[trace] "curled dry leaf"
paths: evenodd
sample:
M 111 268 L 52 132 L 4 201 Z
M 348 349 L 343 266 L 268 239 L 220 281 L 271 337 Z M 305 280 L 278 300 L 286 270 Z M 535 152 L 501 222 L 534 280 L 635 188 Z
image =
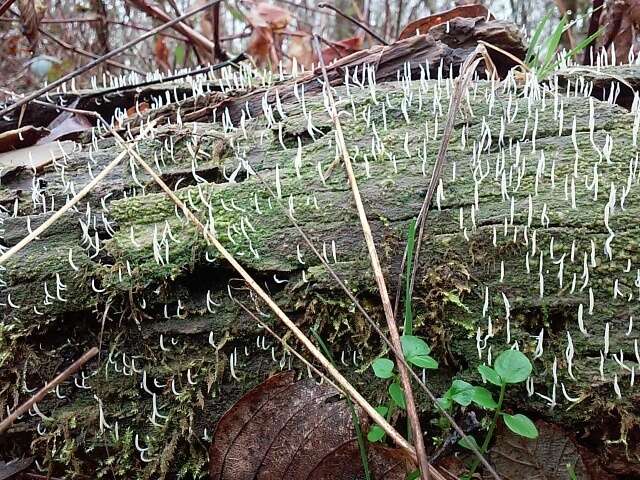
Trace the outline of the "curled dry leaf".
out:
M 322 50 L 322 55 L 324 63 L 327 65 L 336 60 L 347 56 L 358 51 L 362 50 L 363 44 L 363 37 L 357 36 L 330 43 L 332 44 Z
M 540 434 L 537 439 L 531 440 L 514 434 L 505 428 L 501 430 L 491 451 L 491 459 L 498 474 L 507 479 L 571 480 L 570 469 L 575 473 L 577 478 L 582 479 L 590 478 L 587 473 L 578 449 L 572 438 L 559 426 L 541 421 L 537 421 L 536 426 Z
M 357 442 L 349 408 L 332 387 L 325 384 L 319 385 L 311 379 L 296 382 L 292 371 L 271 377 L 241 398 L 221 419 L 216 428 L 210 450 L 210 479 L 215 480 L 270 480 L 274 479 L 305 480 L 356 479 L 363 475 Z M 375 477 L 388 480 L 403 480 L 410 467 L 407 458 L 402 451 L 369 445 L 369 465 Z
M 263 2 L 256 2 L 246 16 L 246 17 L 253 30 L 247 50 L 248 54 L 253 57 L 257 64 L 263 66 L 270 64 L 273 68 L 278 63 L 282 57 L 281 51 L 282 37 L 281 33 L 287 26 L 292 18 L 289 12 L 282 8 Z
M 450 21 L 455 18 L 464 17 L 468 18 L 483 17 L 492 19 L 494 18 L 484 5 L 475 4 L 456 7 L 450 10 L 416 20 L 408 24 L 402 31 L 399 36 L 398 41 L 416 35 L 416 31 L 420 34 L 426 34 L 432 28 L 436 26 Z
M 64 111 L 50 123 L 47 127 L 50 131 L 48 135 L 38 141 L 38 144 L 44 144 L 53 142 L 57 140 L 67 139 L 75 135 L 91 129 L 92 128 L 92 124 L 88 118 L 83 114 Z M 74 107 L 79 103 L 77 101 L 73 103 Z

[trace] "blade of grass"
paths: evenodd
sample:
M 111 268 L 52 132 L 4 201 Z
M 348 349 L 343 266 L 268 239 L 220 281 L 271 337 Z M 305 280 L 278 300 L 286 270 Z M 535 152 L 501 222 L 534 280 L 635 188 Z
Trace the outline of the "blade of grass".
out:
M 538 43 L 543 30 L 546 24 L 550 18 L 551 12 L 548 12 L 538 24 L 534 32 L 529 45 L 525 58 L 524 63 L 530 66 L 532 65 L 532 61 L 536 58 L 536 51 L 538 48 Z
M 410 274 L 413 270 L 413 257 L 415 240 L 416 222 L 414 218 L 409 224 L 407 240 L 407 272 L 405 276 L 405 303 L 404 322 L 403 335 L 413 335 L 413 324 L 412 301 L 412 294 L 410 286 Z
M 352 421 L 355 430 L 362 464 L 366 480 L 372 480 L 368 459 L 367 449 L 362 430 L 359 417 L 353 403 L 347 395 L 345 398 L 351 413 Z M 321 337 L 313 327 L 311 331 L 321 349 L 325 355 L 332 363 L 337 368 L 335 360 L 331 352 Z
M 544 59 L 540 68 L 541 72 L 547 71 L 552 64 L 557 53 L 557 49 L 560 44 L 562 36 L 567 20 L 566 16 L 563 16 L 558 24 L 545 44 L 546 48 Z

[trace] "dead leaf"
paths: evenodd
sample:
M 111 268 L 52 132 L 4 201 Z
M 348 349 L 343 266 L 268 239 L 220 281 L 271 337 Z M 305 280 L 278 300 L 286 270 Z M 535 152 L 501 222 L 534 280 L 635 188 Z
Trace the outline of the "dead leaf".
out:
M 289 41 L 287 51 L 288 56 L 292 59 L 295 58 L 298 64 L 303 66 L 308 70 L 316 60 L 313 50 L 312 41 L 312 36 L 305 32 L 298 31 L 289 37 Z
M 264 27 L 273 30 L 282 30 L 286 28 L 292 18 L 290 13 L 286 9 L 264 2 L 250 2 L 254 5 L 253 7 L 246 16 L 248 21 L 252 27 Z
M 322 50 L 322 55 L 325 66 L 336 60 L 345 57 L 362 49 L 363 45 L 363 37 L 357 36 L 330 43 L 332 44 Z
M 23 33 L 29 42 L 32 52 L 36 52 L 39 38 L 39 30 L 40 22 L 47 10 L 47 3 L 43 0 L 18 0 L 18 6 L 20 13 L 20 17 L 22 24 L 22 29 Z
M 154 46 L 154 53 L 156 62 L 161 69 L 168 70 L 170 69 L 169 58 L 169 51 L 167 47 L 163 36 L 157 36 Z
M 640 36 L 638 32 L 640 28 L 640 0 L 613 0 L 606 2 L 599 19 L 599 24 L 604 28 L 604 32 L 596 42 L 596 46 L 606 48 L 611 53 L 612 49 L 615 49 L 616 63 L 621 64 L 628 63 L 629 59 L 629 54 L 632 50 L 635 56 L 640 52 Z
M 276 38 L 272 30 L 266 27 L 255 27 L 252 32 L 247 49 L 247 54 L 253 58 L 258 66 L 271 66 L 273 69 L 278 64 L 280 57 L 276 43 Z
M 498 436 L 495 445 L 491 450 L 491 458 L 498 474 L 504 478 L 519 479 L 562 480 L 571 480 L 567 465 L 571 465 L 578 479 L 589 478 L 578 449 L 572 438 L 559 426 L 541 421 L 537 421 L 536 425 L 539 432 L 539 438 L 532 440 L 516 435 L 504 428 Z
M 41 144 L 50 143 L 60 139 L 66 139 L 75 134 L 81 133 L 92 128 L 92 125 L 86 116 L 79 113 L 74 113 L 67 111 L 63 111 L 60 115 L 53 120 L 47 127 L 51 133 L 41 139 L 36 143 Z M 77 102 L 73 103 L 75 107 Z
M 310 379 L 295 382 L 294 373 L 288 372 L 271 377 L 241 398 L 220 420 L 215 430 L 210 451 L 210 479 L 215 480 L 265 480 L 278 479 L 299 480 L 320 480 L 356 478 L 363 473 L 350 412 L 345 401 L 339 398 L 335 390 L 326 384 L 320 385 Z M 403 452 L 378 446 L 369 445 L 369 462 L 375 477 L 390 480 L 403 480 L 410 466 Z
M 455 18 L 462 17 L 472 18 L 479 17 L 484 17 L 495 18 L 489 12 L 487 8 L 483 5 L 477 4 L 458 6 L 450 10 L 426 17 L 417 20 L 412 22 L 405 27 L 400 34 L 398 40 L 401 40 L 416 35 L 416 31 L 420 34 L 426 34 L 432 28 L 436 26 L 450 21 Z
M 249 23 L 253 28 L 252 34 L 249 41 L 247 52 L 256 62 L 260 66 L 269 66 L 274 69 L 282 58 L 282 33 L 289 23 L 291 19 L 290 13 L 285 9 L 263 2 L 253 3 L 253 7 L 246 16 Z
M 0 134 L 0 152 L 5 152 L 22 148 L 35 144 L 40 139 L 48 135 L 50 132 L 47 128 L 41 127 L 36 127 L 29 125 L 13 130 L 1 133 Z

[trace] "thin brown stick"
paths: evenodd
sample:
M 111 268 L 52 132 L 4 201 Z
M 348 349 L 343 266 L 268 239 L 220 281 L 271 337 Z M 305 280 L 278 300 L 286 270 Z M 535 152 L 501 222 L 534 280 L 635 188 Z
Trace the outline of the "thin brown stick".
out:
M 11 6 L 15 1 L 16 0 L 6 0 L 1 4 L 0 5 L 0 15 L 4 14 Z
M 450 104 L 447 120 L 444 127 L 442 140 L 438 152 L 429 185 L 418 216 L 419 229 L 416 241 L 409 289 L 408 298 L 412 298 L 422 242 L 430 205 L 434 194 L 441 177 L 446 161 L 446 154 L 450 140 L 454 127 L 455 121 L 465 90 L 482 58 L 476 58 L 487 50 L 483 46 L 479 45 L 469 57 L 467 57 L 460 70 L 460 75 L 457 80 L 455 89 Z
M 214 50 L 213 53 L 213 61 L 221 60 L 222 61 L 226 60 L 229 58 L 225 51 L 221 48 L 220 41 L 220 4 L 217 4 L 212 7 L 211 17 L 212 15 L 213 33 Z
M 152 29 L 145 27 L 132 23 L 128 23 L 123 21 L 113 20 L 109 20 L 108 23 L 112 25 L 118 25 L 127 28 L 140 31 L 144 31 L 146 32 Z M 160 32 L 156 35 L 174 39 L 178 41 L 185 42 L 190 41 L 186 37 L 178 35 L 168 32 Z
M 589 37 L 595 34 L 598 30 L 600 26 L 600 20 L 602 13 L 602 9 L 604 5 L 604 0 L 593 0 L 591 16 L 589 22 L 589 27 L 586 36 Z M 592 42 L 584 51 L 582 62 L 583 65 L 589 65 L 593 63 L 593 55 L 595 51 L 595 42 Z
M 26 104 L 32 100 L 52 90 L 75 77 L 90 70 L 96 66 L 126 50 L 161 31 L 172 26 L 189 17 L 208 8 L 222 0 L 213 0 L 188 11 L 183 15 L 159 26 L 132 40 L 124 45 L 77 69 L 44 87 L 39 89 L 0 111 L 0 116 L 4 116 Z
M 207 52 L 213 52 L 215 48 L 214 44 L 202 34 L 181 21 L 173 23 L 172 27 L 177 31 L 186 37 L 195 45 Z M 171 16 L 166 13 L 158 7 L 154 5 L 151 5 L 144 0 L 125 0 L 130 4 L 154 18 L 165 22 L 170 20 Z M 211 8 L 220 2 L 214 2 L 207 4 L 207 8 Z M 184 15 L 177 17 L 183 19 Z
M 47 384 L 28 400 L 21 405 L 8 416 L 0 424 L 0 435 L 6 431 L 15 421 L 19 417 L 29 410 L 33 405 L 44 398 L 51 390 L 81 369 L 84 364 L 97 355 L 99 351 L 97 347 L 93 347 L 81 357 Z
M 39 32 L 50 40 L 66 49 L 70 50 L 80 55 L 91 58 L 96 59 L 100 58 L 100 56 L 87 51 L 69 44 L 47 32 L 41 28 L 38 28 Z M 130 67 L 119 62 L 112 60 L 106 60 L 105 63 L 121 69 L 134 72 L 144 76 L 144 72 L 140 70 L 133 67 Z
M 388 46 L 389 44 L 386 40 L 374 31 L 369 26 L 358 20 L 348 15 L 333 5 L 326 3 L 320 3 L 317 7 L 329 9 L 333 11 L 347 20 L 353 23 L 365 31 L 376 40 L 383 45 Z
M 402 350 L 400 338 L 394 317 L 393 310 L 371 230 L 362 201 L 342 130 L 341 123 L 338 116 L 330 84 L 322 57 L 318 38 L 314 36 L 314 43 L 320 62 L 330 109 L 330 114 L 335 127 L 336 141 L 341 151 L 343 161 L 353 195 L 371 262 L 374 275 L 381 299 L 391 341 L 397 352 L 401 355 Z M 413 394 L 408 370 L 403 363 L 398 362 L 398 369 L 405 397 L 407 413 L 411 427 L 422 480 L 430 480 L 430 467 L 426 453 L 422 431 Z

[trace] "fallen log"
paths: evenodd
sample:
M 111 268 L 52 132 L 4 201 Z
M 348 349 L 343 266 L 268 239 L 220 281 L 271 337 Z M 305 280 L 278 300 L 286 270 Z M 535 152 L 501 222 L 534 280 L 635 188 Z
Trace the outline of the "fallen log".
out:
M 622 461 L 624 448 L 616 441 L 637 436 L 638 392 L 631 382 L 637 368 L 638 262 L 637 116 L 615 105 L 532 83 L 522 88 L 510 77 L 501 86 L 478 80 L 470 89 L 450 144 L 443 183 L 432 206 L 413 300 L 417 334 L 427 339 L 441 367 L 426 377 L 431 389 L 443 394 L 453 377 L 480 382 L 475 367 L 507 348 L 519 348 L 535 363 L 531 384 L 509 392 L 506 406 L 577 431 L 582 446 L 608 474 L 635 475 L 638 465 Z M 70 212 L 3 266 L 3 321 L 0 325 L 0 401 L 3 416 L 89 346 L 102 343 L 101 359 L 50 395 L 0 439 L 2 456 L 33 452 L 42 467 L 57 473 L 145 478 L 204 475 L 210 435 L 217 420 L 232 403 L 271 373 L 291 367 L 307 372 L 230 299 L 230 295 L 253 307 L 266 322 L 283 334 L 281 326 L 134 162 L 121 165 L 91 192 L 82 207 Z M 367 366 L 383 349 L 379 340 L 312 254 L 266 187 L 273 190 L 375 319 L 383 318 L 349 187 L 340 168 L 324 181 L 318 174 L 336 159 L 335 140 L 319 87 L 313 86 L 303 96 L 282 103 L 282 117 L 248 117 L 242 124 L 194 123 L 161 127 L 135 144 L 138 151 L 161 172 L 164 179 L 302 329 L 316 328 L 331 347 L 343 371 L 372 403 L 385 393 Z M 447 115 L 451 87 L 449 79 L 412 81 L 401 73 L 400 82 L 335 88 L 338 105 L 363 198 L 392 293 L 395 289 L 408 224 L 420 208 Z M 1 243 L 8 248 L 32 231 L 121 152 L 112 139 L 106 139 L 64 157 L 33 180 L 29 171 L 18 172 L 0 184 Z M 425 425 L 434 417 L 433 406 L 419 397 Z M 432 425 L 427 438 L 447 433 Z M 627 443 L 630 454 L 637 454 L 637 444 Z

